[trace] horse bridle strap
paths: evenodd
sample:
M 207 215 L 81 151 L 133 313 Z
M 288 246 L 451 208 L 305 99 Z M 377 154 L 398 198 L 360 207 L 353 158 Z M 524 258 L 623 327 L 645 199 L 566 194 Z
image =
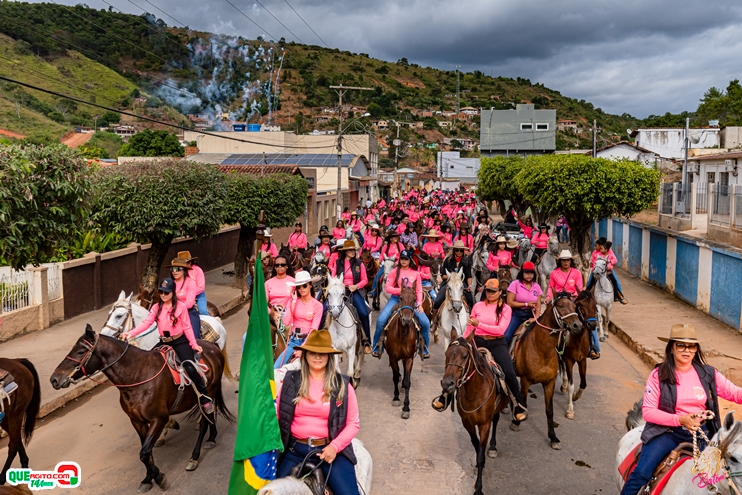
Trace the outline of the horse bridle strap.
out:
M 118 327 L 114 327 L 108 323 L 108 321 L 104 324 L 104 328 L 108 328 L 112 330 L 118 334 L 128 331 L 124 329 L 129 329 L 133 326 L 132 322 L 133 318 L 133 314 L 131 306 L 131 302 L 123 307 L 127 310 L 127 317 L 122 324 Z M 113 312 L 118 306 L 114 306 L 109 313 L 109 317 Z
M 95 334 L 95 338 L 93 344 L 83 338 L 83 342 L 87 349 L 87 351 L 81 360 L 76 360 L 68 355 L 64 357 L 78 364 L 68 376 L 68 379 L 74 384 L 86 378 L 90 378 L 91 375 L 85 371 L 85 366 L 90 360 L 100 338 L 100 334 Z M 111 363 L 96 371 L 101 373 L 115 365 L 126 353 L 130 345 L 127 340 L 125 349 L 119 357 Z M 81 379 L 75 380 L 72 376 L 79 371 L 82 371 L 83 375 Z

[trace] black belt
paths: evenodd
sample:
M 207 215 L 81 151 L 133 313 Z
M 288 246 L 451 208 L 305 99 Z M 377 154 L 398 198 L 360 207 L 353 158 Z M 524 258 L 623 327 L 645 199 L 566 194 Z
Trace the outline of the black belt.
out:
M 476 335 L 475 333 L 475 337 L 481 338 L 488 341 L 503 339 L 505 335 L 501 336 L 481 335 Z

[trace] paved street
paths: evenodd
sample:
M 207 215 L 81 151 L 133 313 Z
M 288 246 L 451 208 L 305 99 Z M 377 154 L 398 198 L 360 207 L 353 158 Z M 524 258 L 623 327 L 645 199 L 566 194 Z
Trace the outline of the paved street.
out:
M 499 459 L 487 459 L 484 484 L 486 494 L 504 490 L 512 494 L 563 493 L 569 486 L 569 492 L 582 494 L 615 493 L 614 460 L 616 443 L 622 434 L 625 413 L 640 394 L 648 368 L 615 337 L 605 344 L 601 360 L 589 364 L 587 392 L 576 404 L 576 420 L 565 420 L 566 397 L 557 393 L 555 403 L 556 430 L 564 450 L 552 452 L 547 441 L 541 386 L 531 388 L 537 398 L 529 397 L 531 417 L 517 433 L 509 430 L 507 421 L 501 421 L 498 430 Z M 417 360 L 413 374 L 411 398 L 412 417 L 406 421 L 400 418 L 401 408 L 391 407 L 392 382 L 387 360 L 367 359 L 358 393 L 361 412 L 361 437 L 374 458 L 373 494 L 405 493 L 414 490 L 439 494 L 471 494 L 475 474 L 473 449 L 457 414 L 436 412 L 428 405 L 438 390 L 443 368 L 442 346 L 433 344 L 433 358 L 422 365 Z M 48 469 L 63 460 L 74 460 L 83 467 L 83 484 L 77 492 L 87 494 L 135 493 L 145 469 L 138 459 L 139 443 L 134 431 L 118 404 L 118 391 L 106 388 L 89 394 L 42 421 L 28 449 L 33 469 Z M 236 426 L 222 422 L 217 449 L 203 453 L 198 471 L 190 473 L 183 471 L 197 434 L 190 425 L 169 434 L 166 445 L 155 450 L 155 460 L 170 480 L 169 494 L 189 494 L 201 492 L 226 493 Z M 241 310 L 225 320 L 230 337 L 229 348 L 233 369 L 238 367 L 240 338 L 247 324 L 245 311 Z M 228 406 L 236 413 L 236 383 L 226 385 Z

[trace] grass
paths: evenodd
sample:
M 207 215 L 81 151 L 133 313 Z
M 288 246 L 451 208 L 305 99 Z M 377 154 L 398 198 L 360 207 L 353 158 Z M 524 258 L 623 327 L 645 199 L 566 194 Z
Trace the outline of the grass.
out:
M 0 128 L 16 132 L 25 136 L 29 136 L 41 133 L 48 133 L 56 137 L 60 137 L 72 128 L 71 127 L 59 124 L 49 119 L 43 115 L 25 108 L 21 108 L 21 117 L 19 120 L 14 104 L 5 99 L 0 98 Z
M 99 131 L 87 142 L 85 146 L 92 147 L 99 147 L 105 150 L 110 158 L 116 158 L 120 149 L 123 145 L 122 139 L 114 133 L 106 132 L 101 132 Z

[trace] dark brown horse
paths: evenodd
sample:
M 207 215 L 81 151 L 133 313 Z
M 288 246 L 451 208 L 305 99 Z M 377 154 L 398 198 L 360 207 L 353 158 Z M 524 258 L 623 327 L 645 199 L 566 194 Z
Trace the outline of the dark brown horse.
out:
M 553 398 L 556 379 L 559 369 L 559 359 L 556 347 L 564 332 L 568 332 L 577 337 L 582 331 L 582 324 L 576 312 L 576 308 L 568 293 L 563 292 L 557 294 L 554 300 L 547 305 L 545 311 L 536 322 L 530 324 L 517 344 L 514 359 L 515 370 L 520 379 L 523 405 L 527 407 L 528 390 L 531 384 L 539 383 L 543 385 L 548 431 L 548 435 L 553 449 L 557 450 L 561 449 L 559 440 L 555 433 L 553 418 Z M 517 431 L 520 423 L 514 419 L 511 428 Z
M 367 248 L 363 248 L 360 254 L 360 258 L 365 268 L 368 280 L 368 282 L 365 287 L 366 292 L 370 291 L 372 287 L 374 279 L 379 269 L 376 259 L 371 256 L 371 251 Z
M 475 485 L 475 495 L 482 495 L 482 476 L 486 458 L 485 453 L 492 458 L 497 457 L 496 440 L 496 429 L 501 412 L 508 404 L 509 397 L 501 389 L 489 364 L 483 354 L 474 348 L 474 331 L 466 338 L 461 337 L 453 341 L 446 351 L 444 376 L 441 382 L 443 391 L 450 395 L 456 393 L 456 405 L 463 424 L 469 435 L 476 452 L 477 479 Z M 490 448 L 486 447 L 491 432 Z
M 159 350 L 144 351 L 119 340 L 96 334 L 88 324 L 86 330 L 55 370 L 50 379 L 52 386 L 56 389 L 68 387 L 71 382 L 87 378 L 100 370 L 120 392 L 120 403 L 138 434 L 141 442 L 140 459 L 145 465 L 147 473 L 139 488 L 140 492 L 151 490 L 153 481 L 165 490 L 167 486 L 165 475 L 155 464 L 152 449 L 170 416 L 191 410 L 198 415 L 198 400 L 192 387 L 186 387 L 179 403 L 175 406 L 178 390 Z M 213 399 L 216 411 L 205 416 L 208 421 L 200 421 L 199 436 L 186 470 L 195 470 L 198 464 L 203 439 L 208 429 L 210 434 L 204 449 L 214 448 L 217 434 L 216 423 L 216 413 L 220 414 L 231 422 L 235 419 L 225 406 L 221 382 L 224 366 L 224 359 L 218 347 L 210 342 L 199 340 L 199 344 L 203 349 L 203 359 L 208 368 L 206 375 L 208 379 L 207 393 Z
M 509 267 L 500 267 L 497 272 L 497 278 L 499 281 L 501 290 L 503 291 L 503 294 L 505 294 L 509 285 L 512 281 L 512 273 Z
M 573 402 L 578 400 L 582 395 L 586 386 L 587 359 L 590 347 L 589 332 L 597 327 L 597 303 L 592 293 L 587 291 L 582 291 L 575 301 L 576 311 L 583 325 L 583 330 L 579 336 L 564 334 L 567 338 L 566 342 L 559 342 L 559 348 L 564 350 L 560 357 L 560 369 L 563 380 L 560 392 L 569 394 L 569 403 L 565 418 L 574 420 L 574 411 Z M 580 376 L 580 385 L 578 391 L 574 392 L 573 369 L 577 362 Z
M 14 359 L 0 358 L 0 368 L 9 371 L 18 387 L 10 396 L 10 400 L 4 399 L 3 404 L 5 415 L 0 425 L 8 434 L 8 456 L 0 474 L 0 485 L 4 485 L 6 481 L 6 474 L 16 456 L 19 454 L 22 468 L 29 468 L 29 460 L 25 448 L 31 439 L 40 407 L 40 384 L 37 372 L 32 363 L 26 359 Z
M 396 407 L 400 406 L 399 389 L 400 374 L 399 361 L 403 361 L 404 371 L 402 386 L 405 392 L 404 402 L 401 417 L 406 420 L 410 417 L 409 398 L 409 392 L 411 384 L 411 374 L 415 355 L 419 348 L 418 339 L 418 333 L 414 315 L 416 298 L 415 284 L 411 287 L 402 287 L 399 302 L 390 320 L 384 345 L 389 357 L 389 363 L 393 373 L 394 391 L 392 406 Z

